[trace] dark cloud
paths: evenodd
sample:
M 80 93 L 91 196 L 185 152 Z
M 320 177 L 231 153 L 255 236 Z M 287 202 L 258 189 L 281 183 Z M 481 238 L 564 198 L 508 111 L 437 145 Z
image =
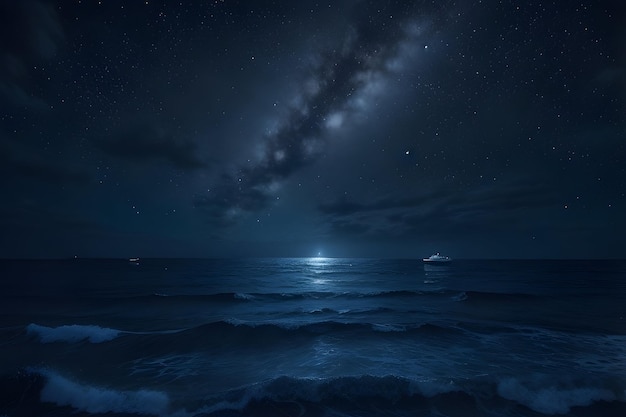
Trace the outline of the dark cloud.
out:
M 191 141 L 177 138 L 162 129 L 158 129 L 152 126 L 142 126 L 130 129 L 112 138 L 103 141 L 98 145 L 110 155 L 134 161 L 141 161 L 162 160 L 177 168 L 185 170 L 192 170 L 205 167 L 205 163 L 199 156 L 199 152 L 196 145 Z
M 52 58 L 63 44 L 65 38 L 59 18 L 53 4 L 32 0 L 17 1 L 5 0 L 0 0 L 0 103 L 7 105 L 40 107 L 42 101 L 33 95 L 32 82 L 29 78 L 33 66 Z
M 515 219 L 524 219 L 535 211 L 555 206 L 558 202 L 557 197 L 542 185 L 532 186 L 525 182 L 507 186 L 486 186 L 464 190 L 454 190 L 442 187 L 411 198 L 399 198 L 389 197 L 368 203 L 359 203 L 343 200 L 319 205 L 317 209 L 328 218 L 332 235 L 366 235 L 390 238 L 458 235 L 460 233 L 487 233 L 494 229 L 514 227 Z
M 196 206 L 206 208 L 215 218 L 230 218 L 239 213 L 257 210 L 266 206 L 273 198 L 272 191 L 291 175 L 317 160 L 326 151 L 327 137 L 331 131 L 351 121 L 354 116 L 364 112 L 368 94 L 380 84 L 384 84 L 385 77 L 394 72 L 394 66 L 403 59 L 406 52 L 401 50 L 405 42 L 416 41 L 432 16 L 426 17 L 426 10 L 422 3 L 388 2 L 384 5 L 374 2 L 362 2 L 357 5 L 354 24 L 339 44 L 319 54 L 314 60 L 311 78 L 305 82 L 299 97 L 276 130 L 264 137 L 262 155 L 258 161 L 236 168 L 233 173 L 223 175 L 221 181 L 207 194 L 196 198 Z

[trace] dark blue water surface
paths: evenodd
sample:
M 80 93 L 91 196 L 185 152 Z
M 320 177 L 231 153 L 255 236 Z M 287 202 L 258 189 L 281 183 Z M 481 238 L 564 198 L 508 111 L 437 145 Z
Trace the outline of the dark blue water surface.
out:
M 122 260 L 0 261 L 0 416 L 108 415 L 213 416 L 626 416 L 626 261 L 457 261 L 447 266 L 427 266 L 416 260 L 300 258 L 292 259 L 200 260 L 146 259 L 137 264 Z

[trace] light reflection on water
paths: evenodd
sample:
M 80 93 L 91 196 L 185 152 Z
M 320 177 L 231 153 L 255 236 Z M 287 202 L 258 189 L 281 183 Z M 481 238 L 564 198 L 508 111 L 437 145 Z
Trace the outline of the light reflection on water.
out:
M 337 258 L 315 257 L 304 259 L 304 266 L 308 268 L 308 273 L 313 275 L 310 278 L 310 285 L 317 291 L 331 291 L 333 281 L 324 277 L 327 272 L 332 272 L 336 269 L 338 262 Z
M 449 265 L 437 265 L 423 264 L 424 274 L 424 278 L 423 283 L 428 285 L 437 284 L 441 282 L 445 282 L 446 279 L 451 276 L 452 271 L 452 267 Z

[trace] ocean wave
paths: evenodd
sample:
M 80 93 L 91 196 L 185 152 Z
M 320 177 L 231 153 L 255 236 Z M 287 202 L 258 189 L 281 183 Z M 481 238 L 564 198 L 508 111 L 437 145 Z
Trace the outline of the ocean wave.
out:
M 118 337 L 123 332 L 116 329 L 102 327 L 94 325 L 64 325 L 57 327 L 49 327 L 31 323 L 25 328 L 28 334 L 37 336 L 42 343 L 63 342 L 75 343 L 86 340 L 92 343 L 100 343 L 112 340 Z
M 410 290 L 401 290 L 383 291 L 379 291 L 364 293 L 356 293 L 350 294 L 354 297 L 363 298 L 400 298 L 438 296 L 444 296 L 449 294 L 449 291 L 444 289 L 437 289 L 435 290 L 424 291 Z
M 478 291 L 464 291 L 454 295 L 453 298 L 456 301 L 463 301 L 484 303 L 485 302 L 528 302 L 541 296 L 522 293 L 501 293 Z
M 508 378 L 492 381 L 488 379 L 464 380 L 459 381 L 440 379 L 411 379 L 390 375 L 382 376 L 362 375 L 330 378 L 296 378 L 284 376 L 259 384 L 232 391 L 222 396 L 208 400 L 208 404 L 198 410 L 202 415 L 219 416 L 227 410 L 235 410 L 244 415 L 263 415 L 271 410 L 287 415 L 325 415 L 329 409 L 340 415 L 379 416 L 389 415 L 398 416 L 431 415 L 436 410 L 435 415 L 472 415 L 527 416 L 568 414 L 573 407 L 587 407 L 592 415 L 621 415 L 626 409 L 626 400 L 623 388 L 601 383 L 595 386 L 584 382 L 564 384 L 547 381 L 533 389 L 529 389 L 524 381 Z
M 94 325 L 65 325 L 57 327 L 48 327 L 30 323 L 26 328 L 27 334 L 36 337 L 40 343 L 86 343 L 98 344 L 112 341 L 123 336 L 126 348 L 134 346 L 146 355 L 157 355 L 184 347 L 188 349 L 207 349 L 240 348 L 248 346 L 250 341 L 254 340 L 256 345 L 270 347 L 280 346 L 286 343 L 309 343 L 320 337 L 332 336 L 342 339 L 356 338 L 373 340 L 390 337 L 384 333 L 393 333 L 410 337 L 418 334 L 422 337 L 439 337 L 458 336 L 468 332 L 457 325 L 451 326 L 429 323 L 419 323 L 403 324 L 383 322 L 350 322 L 349 312 L 336 317 L 346 317 L 347 321 L 326 320 L 304 321 L 296 321 L 289 319 L 282 321 L 248 321 L 237 319 L 220 320 L 186 328 L 154 331 L 129 331 L 102 327 Z M 327 310 L 323 309 L 318 312 L 310 312 L 310 319 L 326 317 Z M 336 314 L 335 310 L 330 310 L 332 315 Z
M 371 328 L 375 331 L 384 332 L 403 332 L 407 330 L 406 326 L 387 324 L 373 324 Z
M 369 328 L 372 324 L 362 323 L 352 323 L 329 320 L 310 323 L 284 322 L 255 322 L 232 319 L 223 321 L 214 322 L 202 325 L 190 330 L 193 332 L 211 332 L 219 331 L 223 334 L 239 334 L 244 337 L 248 337 L 254 335 L 261 336 L 265 334 L 277 335 L 278 332 L 286 335 L 298 333 L 319 334 L 327 334 L 363 330 Z
M 47 379 L 40 393 L 41 401 L 55 404 L 59 406 L 70 406 L 77 410 L 93 413 L 130 413 L 154 415 L 166 415 L 169 410 L 169 398 L 164 392 L 142 389 L 133 391 L 125 390 L 119 390 L 83 384 L 65 377 L 51 370 L 37 370 Z
M 220 416 L 229 411 L 236 411 L 244 415 L 346 415 L 374 416 L 387 415 L 402 416 L 402 408 L 406 407 L 408 411 L 426 398 L 449 394 L 455 395 L 459 388 L 452 384 L 433 381 L 415 381 L 391 375 L 385 376 L 362 375 L 330 378 L 299 378 L 283 376 L 228 392 L 218 397 L 206 399 L 207 404 L 195 411 L 194 415 L 211 416 Z
M 453 300 L 456 301 L 463 301 L 467 300 L 468 296 L 466 292 L 462 292 L 452 297 Z
M 337 310 L 332 308 L 326 307 L 317 308 L 307 311 L 308 314 L 331 314 L 344 316 L 357 315 L 365 315 L 372 316 L 372 315 L 388 313 L 399 312 L 399 311 L 391 308 L 385 307 L 363 308 L 345 309 Z M 301 315 L 303 311 L 297 310 L 293 310 L 295 311 L 289 312 L 295 315 Z
M 572 407 L 588 406 L 598 401 L 610 402 L 618 400 L 625 401 L 626 391 L 620 396 L 607 386 L 588 386 L 567 381 L 559 382 L 542 380 L 522 380 L 514 378 L 505 378 L 497 383 L 497 392 L 501 397 L 522 404 L 535 411 L 548 415 L 569 413 Z
M 348 299 L 391 298 L 434 297 L 449 295 L 451 292 L 444 289 L 434 289 L 427 291 L 402 290 L 363 292 L 345 291 L 318 291 L 296 292 L 265 293 L 249 292 L 229 292 L 205 294 L 173 294 L 155 293 L 143 296 L 133 297 L 132 301 L 138 303 L 144 302 L 149 303 L 153 303 L 156 298 L 162 303 L 192 302 L 211 303 L 234 303 L 257 302 L 272 302 L 306 300 Z
M 234 299 L 239 300 L 250 301 L 255 299 L 255 296 L 251 294 L 243 293 L 235 293 L 234 295 Z
M 63 375 L 55 370 L 47 368 L 29 368 L 21 371 L 14 375 L 7 375 L 0 377 L 0 415 L 5 412 L 9 415 L 65 415 L 69 414 L 65 407 L 70 407 L 81 416 L 92 414 L 97 415 L 124 415 L 135 414 L 161 416 L 183 417 L 188 414 L 183 412 L 171 413 L 170 400 L 167 393 L 149 389 L 128 390 L 88 384 Z
M 133 297 L 133 302 L 146 302 L 153 303 L 155 298 L 167 303 L 181 302 L 205 302 L 228 303 L 236 303 L 250 301 L 255 299 L 254 295 L 252 294 L 233 292 L 226 292 L 222 293 L 202 294 L 176 294 L 154 293 L 150 295 Z
M 147 303 L 153 305 L 156 299 L 158 303 L 165 305 L 173 305 L 193 303 L 226 304 L 253 303 L 271 303 L 288 302 L 304 300 L 363 300 L 370 299 L 375 300 L 386 299 L 395 300 L 404 299 L 408 300 L 415 299 L 449 299 L 460 302 L 473 303 L 522 302 L 530 302 L 543 297 L 536 295 L 521 293 L 500 293 L 484 291 L 459 291 L 441 288 L 426 290 L 408 290 L 404 289 L 385 291 L 319 291 L 270 293 L 254 292 L 229 292 L 206 294 L 166 294 L 158 293 L 133 298 L 132 302 L 136 304 Z
M 187 346 L 198 344 L 202 346 L 227 345 L 238 346 L 247 345 L 248 341 L 253 340 L 259 344 L 279 345 L 287 342 L 296 341 L 306 342 L 321 336 L 333 336 L 343 338 L 357 337 L 362 339 L 388 337 L 382 333 L 390 333 L 403 334 L 409 336 L 417 334 L 423 337 L 444 337 L 451 335 L 465 334 L 466 332 L 460 328 L 428 323 L 403 324 L 387 323 L 373 323 L 363 322 L 355 323 L 330 320 L 304 323 L 284 322 L 252 322 L 233 319 L 204 324 L 184 331 L 175 335 L 177 342 Z
M 143 349 L 159 352 L 164 349 L 175 349 L 180 346 L 204 348 L 230 345 L 235 347 L 248 345 L 250 340 L 269 345 L 278 345 L 292 341 L 306 342 L 322 336 L 335 336 L 341 338 L 350 338 L 355 337 L 375 340 L 385 336 L 380 333 L 393 333 L 410 337 L 416 336 L 430 338 L 462 337 L 483 333 L 521 332 L 523 328 L 493 328 L 467 322 L 418 322 L 404 323 L 390 322 L 386 320 L 388 313 L 396 311 L 384 308 L 345 310 L 339 311 L 328 308 L 310 310 L 304 317 L 301 312 L 293 312 L 298 316 L 296 320 L 288 314 L 282 319 L 267 321 L 244 320 L 235 318 L 220 320 L 185 328 L 149 331 L 129 331 L 91 325 L 64 325 L 56 327 L 49 327 L 32 323 L 26 326 L 26 333 L 37 338 L 40 343 L 75 343 L 86 342 L 94 344 L 109 342 L 123 336 L 127 343 L 139 346 Z M 358 319 L 365 314 L 369 318 L 366 322 Z
M 319 308 L 313 309 L 308 311 L 308 314 L 312 314 L 316 315 L 321 314 L 340 314 L 340 312 L 331 308 L 323 307 L 325 308 Z M 300 316 L 301 312 L 299 311 L 294 311 L 293 313 Z
M 189 417 L 291 415 L 397 416 L 404 417 L 419 415 L 489 415 L 527 417 L 542 415 L 564 415 L 576 410 L 575 415 L 626 415 L 626 381 L 617 379 L 601 379 L 571 380 L 546 376 L 527 379 L 520 377 L 497 377 L 483 376 L 472 379 L 424 378 L 409 378 L 392 375 L 359 375 L 322 378 L 281 376 L 221 393 L 208 394 L 191 390 L 183 397 L 172 396 L 163 386 L 158 390 L 142 387 L 131 389 L 82 382 L 50 368 L 32 368 L 9 377 L 0 377 L 0 412 L 9 415 L 62 415 L 68 411 L 60 407 L 70 407 L 84 415 L 126 416 L 130 414 L 152 415 L 166 417 Z

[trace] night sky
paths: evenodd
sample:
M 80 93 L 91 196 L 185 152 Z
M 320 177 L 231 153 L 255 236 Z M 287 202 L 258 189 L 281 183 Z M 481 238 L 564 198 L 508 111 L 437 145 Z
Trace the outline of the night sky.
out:
M 105 257 L 344 256 L 420 258 L 438 251 L 456 258 L 626 258 L 626 5 L 621 1 L 512 1 L 331 1 L 90 1 L 0 0 L 0 257 Z

